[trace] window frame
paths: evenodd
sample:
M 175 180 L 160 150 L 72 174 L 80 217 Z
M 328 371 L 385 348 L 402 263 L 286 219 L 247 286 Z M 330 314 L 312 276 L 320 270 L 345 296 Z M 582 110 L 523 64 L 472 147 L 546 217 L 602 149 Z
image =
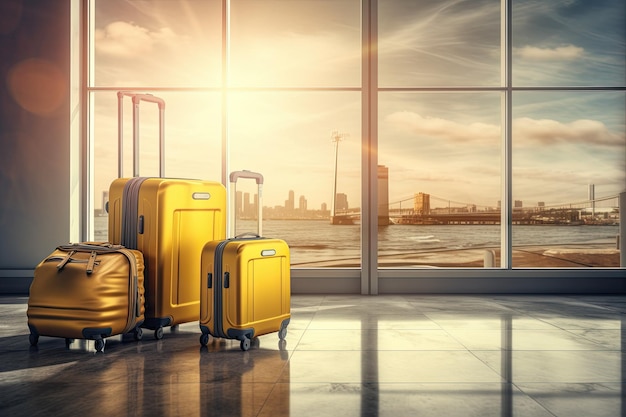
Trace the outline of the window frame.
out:
M 626 92 L 626 87 L 515 87 L 512 82 L 512 32 L 511 28 L 513 0 L 501 0 L 501 85 L 497 87 L 441 87 L 423 88 L 379 87 L 377 46 L 378 34 L 378 0 L 361 0 L 361 22 L 362 62 L 360 87 L 306 88 L 267 88 L 271 91 L 361 91 L 361 205 L 362 209 L 361 240 L 361 268 L 297 268 L 292 270 L 292 290 L 296 293 L 359 293 L 366 295 L 398 293 L 502 293 L 607 292 L 626 292 L 626 280 L 622 278 L 624 266 L 617 268 L 553 269 L 512 268 L 512 97 L 518 91 L 593 91 Z M 474 269 L 456 268 L 435 269 L 417 268 L 382 269 L 378 267 L 377 201 L 378 93 L 391 91 L 408 92 L 426 91 L 451 92 L 473 91 L 480 92 L 499 92 L 501 96 L 502 153 L 501 158 L 501 266 L 497 268 Z M 119 87 L 94 86 L 93 34 L 95 13 L 95 0 L 81 0 L 81 21 L 80 76 L 82 81 L 79 107 L 81 116 L 80 139 L 81 146 L 80 159 L 81 183 L 80 234 L 83 241 L 93 238 L 94 162 L 93 93 L 99 91 L 117 91 Z M 147 91 L 199 91 L 221 92 L 222 98 L 222 183 L 228 187 L 229 159 L 229 124 L 228 97 L 230 0 L 222 0 L 222 88 L 140 88 Z M 626 222 L 620 222 L 621 241 L 624 241 Z M 623 192 L 619 202 L 626 205 Z

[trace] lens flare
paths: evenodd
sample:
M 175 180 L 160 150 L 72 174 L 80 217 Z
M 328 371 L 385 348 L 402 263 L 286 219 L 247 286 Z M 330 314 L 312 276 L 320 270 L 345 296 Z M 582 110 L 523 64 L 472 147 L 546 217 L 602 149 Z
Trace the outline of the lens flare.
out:
M 61 70 L 53 63 L 49 61 L 41 59 L 27 59 L 16 64 L 9 71 L 7 77 L 7 84 L 9 92 L 15 101 L 23 108 L 32 113 L 43 116 L 52 114 L 63 102 L 68 93 L 68 83 Z

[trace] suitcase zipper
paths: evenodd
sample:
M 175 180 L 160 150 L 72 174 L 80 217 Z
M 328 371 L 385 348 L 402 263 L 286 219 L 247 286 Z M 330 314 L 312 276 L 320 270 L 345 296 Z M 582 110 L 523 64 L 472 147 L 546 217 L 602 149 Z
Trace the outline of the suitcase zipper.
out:
M 121 230 L 121 244 L 127 248 L 132 249 L 138 249 L 139 218 L 138 214 L 139 210 L 139 193 L 142 183 L 148 179 L 148 177 L 134 177 L 127 181 L 124 187 L 122 195 Z
M 223 273 L 223 255 L 226 245 L 231 241 L 229 240 L 222 241 L 216 246 L 214 260 L 214 273 L 215 277 L 214 294 L 214 320 L 215 324 L 214 329 L 216 337 L 227 337 L 223 328 L 223 308 L 224 304 L 222 287 L 223 283 L 222 275 Z
M 136 318 L 140 316 L 140 307 L 138 277 L 138 268 L 135 255 L 126 249 L 118 249 L 117 251 L 125 255 L 129 263 L 131 276 L 129 276 L 129 303 L 127 325 L 123 333 L 128 333 L 136 327 Z

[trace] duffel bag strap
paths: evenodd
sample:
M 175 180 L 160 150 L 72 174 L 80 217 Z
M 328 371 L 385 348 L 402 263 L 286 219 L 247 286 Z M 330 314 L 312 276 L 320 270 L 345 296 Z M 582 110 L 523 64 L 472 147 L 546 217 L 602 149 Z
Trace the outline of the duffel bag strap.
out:
M 88 260 L 86 271 L 87 275 L 90 275 L 93 271 L 95 265 L 97 254 L 97 252 L 96 251 L 92 251 Z
M 68 262 L 70 262 L 72 256 L 74 255 L 75 251 L 71 250 L 73 251 L 69 251 L 68 253 L 57 266 L 57 270 L 59 271 L 63 270 L 63 269 Z
M 78 252 L 89 252 L 96 251 L 102 253 L 110 252 L 114 252 L 120 249 L 125 249 L 124 245 L 117 245 L 105 242 L 84 242 L 78 243 L 58 246 L 57 249 L 67 252 L 71 251 Z

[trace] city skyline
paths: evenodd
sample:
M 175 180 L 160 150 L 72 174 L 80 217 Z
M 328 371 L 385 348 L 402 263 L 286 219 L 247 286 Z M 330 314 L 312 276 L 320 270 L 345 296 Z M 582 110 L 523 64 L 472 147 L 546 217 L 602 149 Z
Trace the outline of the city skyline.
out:
M 460 202 L 452 198 L 446 198 L 419 191 L 403 199 L 384 202 L 380 200 L 380 206 L 386 205 L 390 210 L 402 208 L 402 203 L 408 203 L 409 207 L 413 207 L 415 212 L 427 214 L 431 210 L 439 210 L 453 207 L 454 210 L 492 211 L 501 209 L 501 199 L 490 205 L 481 205 L 471 202 Z M 588 185 L 588 198 L 567 202 L 548 202 L 544 201 L 530 202 L 520 199 L 513 199 L 512 204 L 512 209 L 545 209 L 587 204 L 591 206 L 593 201 L 599 200 L 608 202 L 599 204 L 599 208 L 609 209 L 617 207 L 617 195 L 595 196 L 595 185 Z M 330 205 L 323 201 L 318 208 L 313 208 L 308 205 L 308 201 L 305 194 L 300 194 L 298 199 L 299 205 L 295 206 L 295 190 L 288 190 L 288 196 L 283 205 L 273 205 L 263 204 L 263 210 L 284 210 L 284 213 L 290 214 L 306 212 L 321 212 L 330 214 Z M 237 191 L 236 202 L 238 215 L 246 217 L 255 217 L 257 212 L 258 194 L 248 191 Z M 344 193 L 337 193 L 338 211 L 360 210 L 360 200 L 358 205 L 349 205 L 349 196 Z M 105 213 L 109 191 L 105 190 L 101 192 L 103 204 L 97 209 Z M 431 201 L 435 200 L 436 204 L 431 205 Z M 592 186 L 594 191 L 589 191 Z M 408 206 L 404 205 L 405 211 Z

